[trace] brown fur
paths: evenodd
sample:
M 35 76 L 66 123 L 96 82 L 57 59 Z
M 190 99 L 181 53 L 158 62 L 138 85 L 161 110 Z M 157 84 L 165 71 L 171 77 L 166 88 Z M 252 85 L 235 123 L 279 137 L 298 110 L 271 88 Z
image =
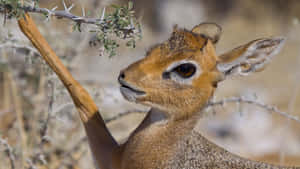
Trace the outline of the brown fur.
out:
M 198 35 L 194 35 L 194 34 L 185 30 L 180 31 L 176 29 L 171 38 L 166 42 L 152 49 L 145 58 L 131 65 L 124 71 L 126 75 L 125 80 L 129 83 L 142 88 L 143 90 L 147 92 L 147 96 L 138 100 L 141 103 L 152 106 L 155 104 L 162 106 L 165 111 L 173 114 L 176 118 L 180 118 L 189 114 L 196 110 L 200 110 L 201 108 L 207 101 L 214 91 L 212 84 L 219 80 L 216 76 L 221 76 L 215 69 L 217 58 L 215 55 L 214 47 L 210 40 L 204 38 Z M 203 72 L 201 77 L 194 80 L 192 86 L 183 85 L 179 85 L 170 80 L 168 81 L 163 81 L 161 74 L 171 63 L 184 59 L 194 60 L 198 62 L 201 67 Z M 185 112 L 180 111 L 184 106 Z M 193 95 L 194 91 L 199 95 Z M 189 97 L 192 95 L 195 96 L 193 98 Z
M 217 83 L 225 78 L 223 77 L 229 74 L 238 67 L 245 69 L 263 63 L 266 59 L 264 58 L 248 64 L 247 59 L 252 59 L 258 56 L 267 56 L 271 54 L 273 50 L 277 49 L 277 43 L 272 39 L 267 39 L 254 41 L 240 47 L 219 57 L 216 56 L 214 44 L 216 43 L 220 35 L 221 30 L 216 25 L 210 24 L 200 24 L 191 31 L 175 28 L 169 40 L 161 44 L 157 45 L 148 52 L 145 58 L 134 63 L 122 71 L 122 80 L 134 88 L 145 92 L 147 94 L 140 96 L 135 96 L 135 102 L 155 107 L 149 113 L 143 122 L 120 149 L 117 153 L 119 157 L 117 168 L 124 169 L 179 169 L 184 168 L 188 169 L 209 168 L 234 168 L 238 169 L 247 168 L 284 168 L 263 163 L 247 160 L 230 153 L 222 148 L 214 144 L 195 131 L 193 129 L 198 119 L 201 114 L 201 110 L 213 94 Z M 182 60 L 186 60 L 196 62 L 201 69 L 201 74 L 192 79 L 192 83 L 180 83 L 170 79 L 163 79 L 162 74 L 169 66 Z M 222 64 L 224 72 L 218 70 L 217 65 Z M 210 28 L 215 31 L 206 30 Z M 243 62 L 247 63 L 246 68 Z M 243 54 L 247 54 L 245 58 Z

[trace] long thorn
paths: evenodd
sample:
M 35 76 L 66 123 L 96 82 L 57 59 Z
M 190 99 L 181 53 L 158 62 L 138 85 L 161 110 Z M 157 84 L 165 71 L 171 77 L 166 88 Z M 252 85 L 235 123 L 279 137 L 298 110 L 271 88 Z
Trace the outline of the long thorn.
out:
M 105 17 L 106 8 L 104 6 L 100 20 L 100 22 L 104 22 L 103 21 Z

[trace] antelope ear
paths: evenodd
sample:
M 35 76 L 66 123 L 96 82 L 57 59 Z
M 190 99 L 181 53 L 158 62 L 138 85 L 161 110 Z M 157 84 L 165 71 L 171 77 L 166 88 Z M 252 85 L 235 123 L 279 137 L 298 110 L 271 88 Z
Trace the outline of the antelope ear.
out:
M 216 44 L 220 38 L 222 32 L 222 28 L 218 25 L 214 23 L 201 23 L 193 28 L 192 31 L 193 33 L 198 34 L 205 37 L 206 38 L 210 39 L 213 43 L 214 44 Z
M 269 63 L 274 55 L 278 54 L 282 47 L 285 41 L 285 38 L 279 37 L 274 38 L 258 39 L 250 42 L 244 45 L 238 47 L 218 57 L 217 69 L 222 72 L 226 75 L 247 75 L 253 72 L 257 72 L 261 70 L 265 67 L 267 63 Z

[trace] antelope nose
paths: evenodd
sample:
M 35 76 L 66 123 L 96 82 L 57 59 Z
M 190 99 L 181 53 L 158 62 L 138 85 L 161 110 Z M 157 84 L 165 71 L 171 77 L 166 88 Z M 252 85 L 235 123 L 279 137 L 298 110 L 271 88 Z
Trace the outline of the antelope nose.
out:
M 119 83 L 122 84 L 122 82 L 123 82 L 125 78 L 125 74 L 124 71 L 121 71 L 118 78 Z

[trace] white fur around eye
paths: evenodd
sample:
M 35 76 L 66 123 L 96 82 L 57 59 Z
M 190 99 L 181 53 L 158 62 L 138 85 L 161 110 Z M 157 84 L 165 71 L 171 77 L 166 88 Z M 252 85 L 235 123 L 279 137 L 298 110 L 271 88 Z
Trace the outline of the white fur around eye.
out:
M 192 60 L 181 60 L 181 61 L 173 63 L 169 66 L 168 67 L 165 72 L 169 72 L 170 74 L 171 81 L 172 80 L 176 82 L 182 84 L 192 84 L 193 79 L 194 79 L 200 76 L 202 72 L 202 70 L 199 64 L 196 62 Z M 173 69 L 180 65 L 185 64 L 188 63 L 192 64 L 196 67 L 196 71 L 195 74 L 188 78 L 183 78 L 176 73 L 171 71 L 173 70 Z

